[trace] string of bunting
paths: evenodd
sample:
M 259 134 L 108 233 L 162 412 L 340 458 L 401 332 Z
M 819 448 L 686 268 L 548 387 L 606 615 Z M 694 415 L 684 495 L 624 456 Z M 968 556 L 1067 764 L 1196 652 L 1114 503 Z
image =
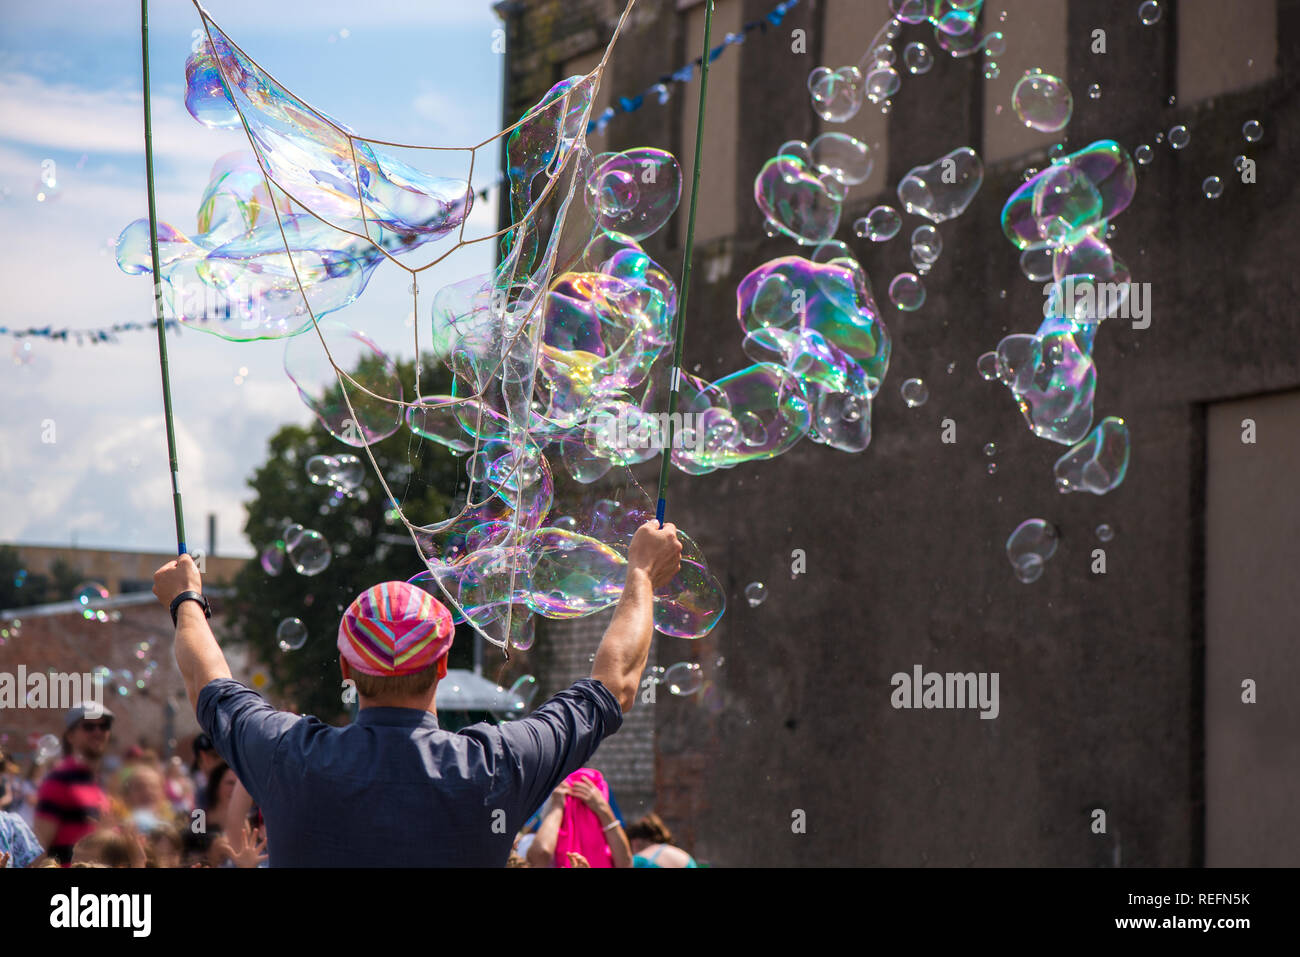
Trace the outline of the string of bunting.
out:
M 120 333 L 156 330 L 157 322 L 152 320 L 147 322 L 124 322 L 98 328 L 54 328 L 50 326 L 22 329 L 11 329 L 0 325 L 0 335 L 16 339 L 37 338 L 65 343 L 72 341 L 78 345 L 116 342 Z M 641 93 L 631 97 L 623 96 L 617 99 L 617 107 L 608 108 L 588 124 L 588 132 L 603 132 L 610 122 L 620 114 L 634 113 L 653 100 L 663 106 L 670 98 L 670 84 L 689 84 L 704 61 L 701 55 L 673 72 L 662 75 L 656 82 Z M 709 62 L 714 62 L 727 48 L 744 42 L 746 35 L 756 30 L 765 33 L 769 26 L 779 26 L 789 11 L 798 5 L 799 0 L 783 0 L 762 18 L 746 23 L 739 33 L 728 33 L 722 42 L 709 51 Z M 476 196 L 485 201 L 490 191 L 504 183 L 504 173 L 498 173 L 493 183 L 476 191 Z M 177 332 L 183 327 L 177 319 L 164 320 L 165 331 Z
M 660 105 L 665 105 L 670 97 L 669 84 L 685 84 L 691 82 L 697 69 L 703 65 L 703 55 L 673 72 L 661 76 L 658 81 L 636 96 L 617 98 L 617 108 L 609 107 L 596 119 L 589 122 L 587 132 L 603 132 L 609 122 L 620 113 L 631 113 L 639 110 L 653 98 Z M 710 64 L 716 60 L 728 46 L 737 45 L 744 42 L 746 34 L 756 30 L 765 33 L 769 25 L 778 27 L 789 11 L 798 5 L 799 0 L 783 0 L 763 17 L 745 24 L 740 33 L 728 33 L 720 44 L 708 51 Z

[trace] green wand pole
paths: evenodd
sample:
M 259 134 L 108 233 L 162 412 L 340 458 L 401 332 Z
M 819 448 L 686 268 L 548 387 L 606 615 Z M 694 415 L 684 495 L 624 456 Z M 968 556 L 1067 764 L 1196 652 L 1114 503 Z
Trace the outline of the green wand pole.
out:
M 148 31 L 148 0 L 141 0 L 144 123 L 147 183 L 155 314 L 158 339 L 170 471 L 172 483 L 174 512 L 179 556 L 186 553 L 185 537 L 172 407 L 160 272 L 152 142 Z
M 686 313 L 693 257 L 693 247 L 699 187 L 710 54 L 711 21 L 714 9 L 714 0 L 706 0 L 703 48 L 701 60 L 701 76 L 690 205 L 682 275 L 682 282 L 670 384 L 667 438 L 666 446 L 662 451 L 656 510 L 657 521 L 663 526 L 666 508 L 666 491 L 675 431 L 673 417 L 676 412 L 681 381 L 681 367 L 686 319 Z

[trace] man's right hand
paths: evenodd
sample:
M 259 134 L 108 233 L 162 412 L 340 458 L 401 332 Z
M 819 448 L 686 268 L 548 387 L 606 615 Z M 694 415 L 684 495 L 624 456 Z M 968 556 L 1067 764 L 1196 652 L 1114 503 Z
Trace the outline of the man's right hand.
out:
M 629 570 L 638 568 L 647 572 L 654 588 L 659 589 L 667 585 L 680 568 L 682 550 L 675 525 L 666 522 L 661 529 L 656 521 L 651 520 L 640 526 L 635 533 L 628 551 Z

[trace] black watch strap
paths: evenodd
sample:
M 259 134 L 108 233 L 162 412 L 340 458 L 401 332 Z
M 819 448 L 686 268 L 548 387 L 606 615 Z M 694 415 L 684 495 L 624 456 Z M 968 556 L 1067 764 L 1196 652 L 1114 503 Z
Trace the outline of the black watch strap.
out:
M 191 600 L 198 602 L 202 607 L 206 618 L 211 618 L 211 612 L 209 604 L 207 600 L 201 593 L 187 589 L 172 600 L 170 610 L 174 625 L 178 624 L 178 611 L 181 604 L 186 601 Z

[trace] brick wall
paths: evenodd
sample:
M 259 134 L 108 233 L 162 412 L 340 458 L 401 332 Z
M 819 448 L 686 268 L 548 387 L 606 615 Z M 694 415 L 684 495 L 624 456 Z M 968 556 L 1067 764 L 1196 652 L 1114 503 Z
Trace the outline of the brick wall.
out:
M 654 719 L 656 705 L 643 703 L 638 695 L 637 705 L 626 714 L 620 731 L 602 744 L 588 765 L 604 773 L 626 820 L 633 820 L 653 809 L 655 780 Z M 537 650 L 539 690 L 538 701 L 570 685 L 577 679 L 590 676 L 593 657 L 613 611 L 594 616 L 567 621 L 546 621 Z M 656 648 L 652 645 L 650 661 L 654 663 Z
M 166 733 L 169 702 L 173 708 L 171 734 L 176 751 L 188 760 L 190 740 L 199 732 L 173 655 L 173 628 L 168 611 L 156 603 L 120 608 L 121 620 L 105 622 L 87 620 L 75 612 L 24 617 L 15 633 L 12 619 L 0 620 L 0 627 L 9 632 L 8 638 L 0 638 L 0 672 L 16 676 L 21 664 L 30 673 L 50 671 L 83 674 L 103 666 L 116 672 L 125 669 L 139 676 L 151 660 L 158 664 L 143 690 L 130 685 L 129 695 L 119 695 L 116 681 L 105 682 L 104 703 L 115 715 L 110 754 L 119 755 L 136 743 L 166 755 L 170 751 Z M 34 738 L 49 733 L 63 735 L 63 708 L 0 707 L 0 741 L 25 764 Z M 249 683 L 253 668 L 242 650 L 227 648 L 226 653 L 234 677 Z M 141 642 L 153 642 L 142 658 L 136 656 Z M 221 634 L 221 618 L 213 618 L 214 631 Z

